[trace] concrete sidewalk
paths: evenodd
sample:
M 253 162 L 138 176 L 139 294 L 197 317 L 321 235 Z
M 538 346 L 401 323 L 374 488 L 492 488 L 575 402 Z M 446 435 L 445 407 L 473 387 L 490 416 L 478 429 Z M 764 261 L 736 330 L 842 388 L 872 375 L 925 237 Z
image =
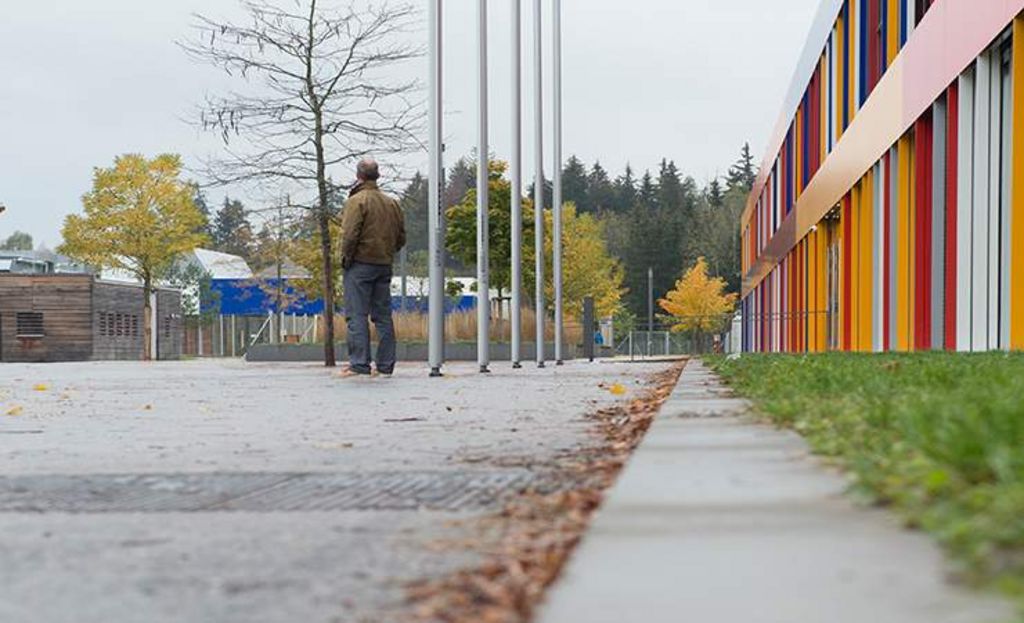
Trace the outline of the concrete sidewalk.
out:
M 724 623 L 992 623 L 1012 620 L 1012 608 L 999 599 L 958 588 L 946 582 L 944 557 L 927 536 L 907 531 L 887 512 L 857 507 L 844 496 L 847 481 L 810 458 L 806 443 L 795 434 L 752 423 L 743 416 L 749 405 L 733 397 L 699 361 L 687 366 L 675 391 L 617 483 L 537 620 L 543 623 L 678 623 L 682 621 Z
M 492 375 L 480 375 L 475 364 L 452 364 L 443 379 L 430 379 L 423 365 L 400 365 L 395 377 L 340 379 L 320 366 L 200 360 L 151 364 L 95 362 L 42 365 L 0 364 L 0 623 L 396 623 L 410 621 L 415 605 L 406 601 L 405 585 L 477 566 L 502 536 L 499 531 L 482 531 L 479 522 L 498 512 L 525 488 L 575 487 L 574 476 L 555 468 L 560 459 L 603 446 L 586 414 L 638 397 L 648 388 L 647 378 L 664 368 L 572 363 L 543 370 L 496 365 Z M 604 390 L 615 383 L 628 388 L 625 397 Z

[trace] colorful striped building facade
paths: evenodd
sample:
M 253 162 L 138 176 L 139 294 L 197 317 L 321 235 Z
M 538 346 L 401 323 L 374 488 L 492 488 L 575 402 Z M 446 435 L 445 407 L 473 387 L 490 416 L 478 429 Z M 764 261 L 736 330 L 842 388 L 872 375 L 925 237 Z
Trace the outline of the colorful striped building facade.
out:
M 741 222 L 743 278 L 743 350 L 765 352 L 875 351 L 1024 349 L 1024 0 L 824 0 L 782 115 Z

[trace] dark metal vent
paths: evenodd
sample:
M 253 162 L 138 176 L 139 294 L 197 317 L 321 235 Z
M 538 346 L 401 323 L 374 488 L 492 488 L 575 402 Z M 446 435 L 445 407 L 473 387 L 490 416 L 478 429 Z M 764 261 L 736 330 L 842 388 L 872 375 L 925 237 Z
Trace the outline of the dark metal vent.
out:
M 444 510 L 483 509 L 498 505 L 526 488 L 549 493 L 557 488 L 551 481 L 524 470 L 494 473 L 392 472 L 314 474 L 304 473 L 268 474 L 250 473 L 68 476 L 25 476 L 0 478 L 0 512 L 135 513 L 181 512 L 286 512 L 364 510 Z

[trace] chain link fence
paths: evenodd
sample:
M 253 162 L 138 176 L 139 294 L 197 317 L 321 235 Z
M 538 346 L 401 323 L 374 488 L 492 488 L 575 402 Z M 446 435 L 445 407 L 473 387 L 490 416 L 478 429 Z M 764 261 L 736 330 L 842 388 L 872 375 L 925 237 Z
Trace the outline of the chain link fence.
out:
M 619 337 L 614 348 L 614 356 L 636 360 L 690 356 L 714 353 L 731 353 L 740 351 L 741 322 L 738 314 L 695 316 L 676 319 L 675 325 L 656 325 L 650 329 L 634 329 Z

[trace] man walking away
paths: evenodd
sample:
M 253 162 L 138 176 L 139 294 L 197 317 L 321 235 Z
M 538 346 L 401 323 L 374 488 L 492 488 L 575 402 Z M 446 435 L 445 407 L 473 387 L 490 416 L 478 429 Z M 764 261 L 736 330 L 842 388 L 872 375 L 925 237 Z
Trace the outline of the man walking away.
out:
M 357 168 L 357 185 L 352 189 L 343 214 L 342 266 L 344 270 L 344 295 L 348 333 L 347 337 L 350 365 L 342 376 L 371 375 L 371 345 L 368 318 L 372 319 L 378 333 L 379 341 L 376 359 L 377 372 L 386 375 L 392 375 L 396 362 L 396 340 L 391 305 L 391 285 L 394 257 L 407 244 L 403 213 L 397 201 L 381 192 L 378 187 L 379 166 L 372 158 L 359 161 Z

